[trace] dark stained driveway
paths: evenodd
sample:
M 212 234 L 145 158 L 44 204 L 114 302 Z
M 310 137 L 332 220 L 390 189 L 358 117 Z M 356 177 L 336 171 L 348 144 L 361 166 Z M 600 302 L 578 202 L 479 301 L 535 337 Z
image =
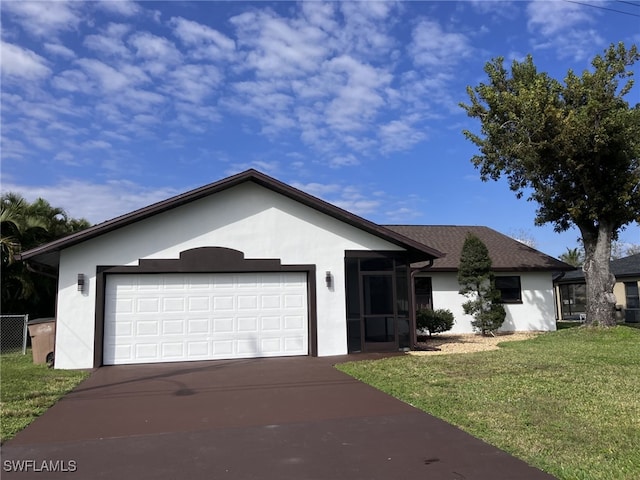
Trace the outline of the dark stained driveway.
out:
M 552 477 L 437 419 L 351 378 L 333 368 L 333 364 L 348 358 L 290 357 L 282 358 L 103 367 L 13 439 L 2 446 L 2 479 L 172 479 L 352 480 L 397 479 L 548 480 Z M 14 472 L 21 467 L 29 472 Z

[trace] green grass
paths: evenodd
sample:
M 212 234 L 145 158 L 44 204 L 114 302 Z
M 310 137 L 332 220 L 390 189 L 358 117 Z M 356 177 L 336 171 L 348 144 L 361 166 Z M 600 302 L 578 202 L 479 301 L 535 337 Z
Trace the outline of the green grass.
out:
M 86 371 L 78 371 L 50 369 L 45 365 L 37 365 L 33 364 L 31 353 L 27 351 L 27 356 L 20 353 L 4 354 L 0 356 L 0 442 L 4 442 L 11 438 L 54 404 L 60 398 L 72 389 L 90 374 Z
M 572 328 L 544 334 L 527 341 L 502 343 L 497 351 L 441 356 L 404 356 L 375 361 L 353 362 L 337 366 L 343 371 L 429 413 L 433 414 L 561 479 L 574 480 L 628 480 L 640 478 L 640 330 L 619 326 L 611 329 Z

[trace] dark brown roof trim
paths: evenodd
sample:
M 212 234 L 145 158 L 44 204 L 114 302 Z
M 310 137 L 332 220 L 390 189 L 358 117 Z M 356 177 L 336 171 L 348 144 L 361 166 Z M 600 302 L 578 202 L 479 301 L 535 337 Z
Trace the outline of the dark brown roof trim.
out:
M 21 253 L 18 258 L 22 260 L 32 259 L 38 263 L 38 258 L 47 254 L 52 261 L 51 255 L 67 248 L 139 221 L 170 210 L 249 181 L 253 182 L 357 228 L 372 234 L 410 251 L 411 256 L 415 261 L 424 260 L 425 256 L 431 258 L 444 257 L 443 253 L 349 212 L 266 175 L 254 169 L 250 169 L 240 173 L 142 208 L 96 225 L 87 229 Z

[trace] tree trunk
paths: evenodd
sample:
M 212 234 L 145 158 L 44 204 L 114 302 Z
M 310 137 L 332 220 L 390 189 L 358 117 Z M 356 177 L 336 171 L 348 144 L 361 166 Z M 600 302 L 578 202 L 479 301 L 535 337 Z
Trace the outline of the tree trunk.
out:
M 613 293 L 615 278 L 610 271 L 611 243 L 612 239 L 612 228 L 602 222 L 597 229 L 581 229 L 585 253 L 585 261 L 583 267 L 586 283 L 586 324 L 590 326 L 616 326 L 615 311 L 616 299 Z

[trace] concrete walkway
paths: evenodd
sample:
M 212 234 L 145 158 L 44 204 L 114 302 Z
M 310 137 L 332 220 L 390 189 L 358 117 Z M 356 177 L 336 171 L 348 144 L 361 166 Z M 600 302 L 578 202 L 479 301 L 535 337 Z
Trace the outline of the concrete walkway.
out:
M 291 357 L 283 358 L 180 363 L 100 368 L 35 422 L 2 447 L 2 479 L 58 478 L 107 479 L 175 479 L 348 480 L 402 479 L 549 480 L 554 478 L 446 423 L 355 380 L 331 366 L 347 357 L 332 358 Z

